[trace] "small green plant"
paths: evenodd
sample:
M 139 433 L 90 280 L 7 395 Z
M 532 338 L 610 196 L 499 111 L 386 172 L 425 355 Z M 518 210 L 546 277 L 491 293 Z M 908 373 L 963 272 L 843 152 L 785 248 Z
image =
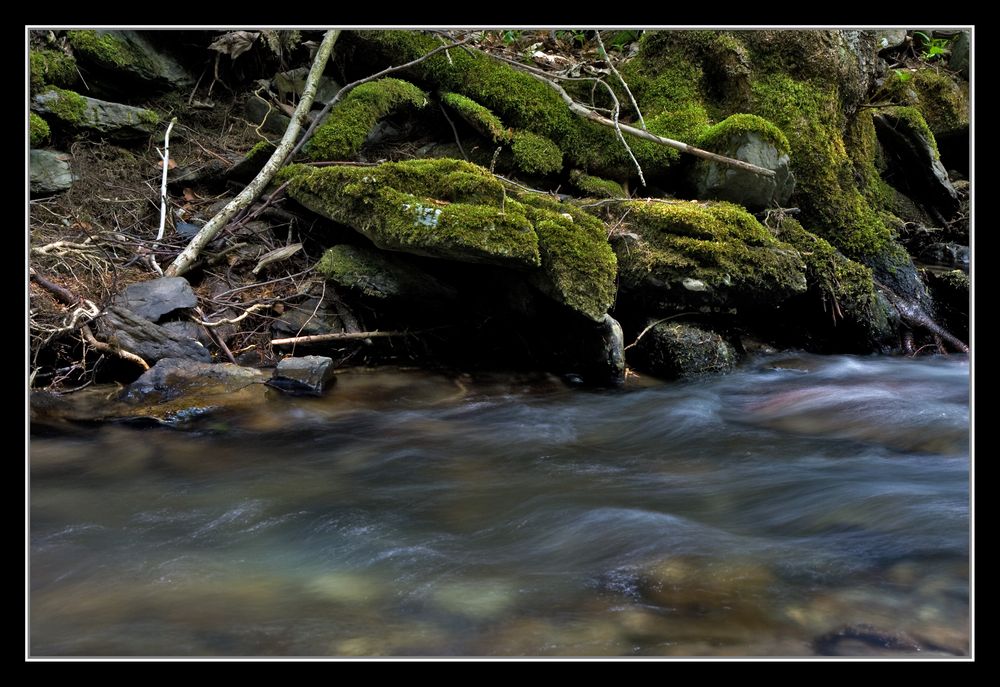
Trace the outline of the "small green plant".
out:
M 582 47 L 586 42 L 586 32 L 582 30 L 560 30 L 555 33 L 557 39 L 562 40 L 567 40 L 578 47 Z
M 509 45 L 517 41 L 520 36 L 522 32 L 521 31 L 508 30 L 501 32 L 501 38 L 506 45 Z
M 951 53 L 949 47 L 952 38 L 933 38 L 922 32 L 916 31 L 913 36 L 920 39 L 921 58 L 929 62 Z
M 897 70 L 892 70 L 898 80 L 902 83 L 905 83 L 909 81 L 913 78 L 913 74 L 909 71 Z
M 622 52 L 627 45 L 636 41 L 641 37 L 642 30 L 627 30 L 615 32 L 607 42 L 611 49 Z

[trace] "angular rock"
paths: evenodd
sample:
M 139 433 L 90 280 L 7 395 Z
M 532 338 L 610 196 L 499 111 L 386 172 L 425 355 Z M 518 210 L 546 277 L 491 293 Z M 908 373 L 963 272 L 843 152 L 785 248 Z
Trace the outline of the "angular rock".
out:
M 59 89 L 51 88 L 34 96 L 31 105 L 33 111 L 51 116 L 66 126 L 94 131 L 112 137 L 122 139 L 145 137 L 150 135 L 159 121 L 158 116 L 150 110 L 91 98 Z
M 689 378 L 702 375 L 728 372 L 735 366 L 737 356 L 734 348 L 717 334 L 689 325 L 673 322 L 661 322 L 650 329 L 637 344 L 633 362 L 637 368 L 664 378 Z
M 276 74 L 272 80 L 273 87 L 281 95 L 286 96 L 290 95 L 301 96 L 309 70 L 307 67 L 301 67 Z M 313 109 L 320 109 L 334 97 L 341 88 L 340 84 L 330 77 L 323 75 L 319 79 L 313 105 Z
M 104 317 L 99 320 L 99 327 L 108 343 L 136 354 L 150 364 L 166 358 L 176 358 L 207 362 L 211 362 L 211 353 L 196 341 L 155 324 L 122 307 L 112 306 L 107 309 Z
M 115 299 L 115 303 L 130 310 L 139 316 L 151 322 L 156 322 L 165 315 L 178 309 L 197 307 L 197 298 L 187 280 L 182 277 L 164 277 L 153 280 L 131 284 Z
M 328 249 L 316 266 L 316 270 L 329 280 L 346 287 L 353 288 L 367 296 L 380 299 L 417 301 L 423 305 L 456 300 L 458 293 L 451 287 L 446 285 L 431 275 L 404 260 L 364 246 L 339 245 Z
M 331 358 L 322 356 L 303 356 L 301 357 L 286 357 L 279 362 L 268 384 L 282 391 L 295 395 L 306 395 L 321 396 L 326 386 L 334 377 L 335 367 Z
M 624 384 L 626 367 L 624 349 L 624 339 L 622 329 L 619 323 L 609 315 L 605 314 L 603 322 L 605 330 L 603 340 L 605 348 L 605 359 L 610 383 L 617 385 Z
M 134 31 L 84 30 L 68 32 L 68 37 L 76 56 L 85 68 L 102 72 L 114 72 L 117 80 L 105 80 L 115 84 L 109 87 L 119 91 L 125 84 L 144 86 L 152 90 L 162 91 L 189 88 L 196 82 L 183 66 L 169 55 L 160 50 L 142 33 Z M 97 80 L 98 86 L 103 80 Z
M 940 159 L 935 140 L 925 121 L 918 111 L 908 106 L 882 109 L 874 118 L 879 140 L 898 160 L 897 167 L 905 178 L 911 197 L 919 198 L 926 207 L 941 214 L 946 220 L 959 208 L 959 198 Z
M 174 321 L 168 322 L 161 325 L 163 328 L 180 337 L 193 340 L 206 347 L 212 344 L 211 338 L 206 332 L 204 327 L 189 320 Z
M 775 171 L 773 178 L 738 169 L 716 162 L 699 158 L 692 169 L 691 180 L 698 198 L 726 200 L 748 207 L 761 208 L 777 204 L 784 207 L 794 190 L 795 180 L 789 168 L 789 144 L 783 134 L 767 121 L 753 115 L 739 114 L 728 118 L 708 131 L 700 141 L 701 147 L 717 153 Z
M 969 31 L 961 31 L 951 44 L 951 53 L 949 61 L 949 68 L 960 73 L 967 80 L 969 79 L 971 38 Z
M 75 178 L 71 170 L 70 163 L 71 155 L 57 151 L 32 149 L 30 153 L 30 189 L 32 196 L 52 194 L 68 190 L 71 186 Z
M 266 379 L 266 374 L 259 370 L 226 363 L 214 364 L 182 359 L 167 358 L 159 361 L 122 392 L 120 399 L 131 402 L 162 402 L 186 395 L 211 396 L 221 396 L 234 393 L 254 384 L 263 383 Z

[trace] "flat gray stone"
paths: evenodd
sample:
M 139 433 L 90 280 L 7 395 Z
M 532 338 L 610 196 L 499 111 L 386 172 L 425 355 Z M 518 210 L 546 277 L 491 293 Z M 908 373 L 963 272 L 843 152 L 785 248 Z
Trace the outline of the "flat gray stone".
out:
M 70 163 L 71 155 L 57 151 L 43 149 L 39 150 L 33 149 L 30 152 L 30 190 L 32 196 L 52 194 L 68 190 L 71 186 L 75 178 L 71 170 Z
M 53 117 L 66 126 L 93 131 L 121 139 L 135 138 L 149 136 L 158 124 L 158 118 L 156 114 L 147 109 L 81 96 L 86 106 L 80 116 L 69 119 L 65 116 L 66 108 L 59 106 L 63 95 L 53 90 L 47 90 L 34 96 L 30 105 L 33 111 Z
M 165 315 L 178 309 L 196 307 L 197 298 L 186 279 L 182 277 L 163 277 L 158 279 L 131 284 L 115 299 L 115 303 L 132 311 L 144 319 L 155 322 Z
M 331 358 L 323 356 L 303 356 L 301 357 L 286 357 L 279 362 L 269 383 L 272 386 L 287 393 L 298 395 L 322 395 L 325 387 L 334 377 L 335 367 Z
M 250 385 L 263 382 L 266 376 L 259 370 L 226 363 L 215 364 L 185 359 L 166 358 L 159 361 L 122 392 L 121 399 L 131 402 L 162 401 L 186 395 L 193 406 L 199 402 L 199 397 L 214 396 L 223 396 L 243 389 Z

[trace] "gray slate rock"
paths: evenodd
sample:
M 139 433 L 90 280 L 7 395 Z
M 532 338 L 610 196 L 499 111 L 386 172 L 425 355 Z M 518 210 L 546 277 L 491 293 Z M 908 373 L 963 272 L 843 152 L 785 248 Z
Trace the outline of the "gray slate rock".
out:
M 951 53 L 949 61 L 949 68 L 960 73 L 968 81 L 970 73 L 970 53 L 971 39 L 969 31 L 963 31 L 955 38 L 951 45 Z
M 166 90 L 190 88 L 195 82 L 190 73 L 171 56 L 156 47 L 143 32 L 99 30 L 94 32 L 99 36 L 111 36 L 115 41 L 124 59 L 117 62 L 107 59 L 103 53 L 87 50 L 81 40 L 74 43 L 71 33 L 71 41 L 74 45 L 76 58 L 86 67 L 95 68 L 100 71 L 114 71 L 121 80 L 132 86 L 143 85 L 154 90 Z M 113 84 L 110 88 L 120 90 L 125 84 Z M 101 80 L 97 80 L 97 85 L 101 86 Z
M 165 315 L 178 309 L 196 307 L 197 298 L 186 279 L 182 277 L 163 277 L 158 279 L 131 284 L 115 300 L 116 304 L 129 309 L 144 319 L 155 322 Z
M 121 395 L 122 400 L 137 402 L 153 400 L 164 401 L 186 394 L 196 394 L 202 397 L 229 394 L 265 380 L 265 373 L 256 369 L 225 363 L 214 364 L 184 359 L 167 358 L 161 360 L 125 389 Z
M 271 84 L 277 92 L 284 96 L 292 95 L 301 96 L 309 70 L 306 66 L 275 74 Z M 313 105 L 313 109 L 321 109 L 338 93 L 341 88 L 340 84 L 330 77 L 322 75 L 318 83 Z
M 685 324 L 674 322 L 661 322 L 646 333 L 637 345 L 634 363 L 636 367 L 658 376 L 666 378 L 689 378 L 703 375 L 728 372 L 735 366 L 737 356 L 732 346 L 716 333 Z
M 71 170 L 70 163 L 71 156 L 54 150 L 32 149 L 30 153 L 30 190 L 32 196 L 52 194 L 68 190 L 71 186 L 75 178 Z
M 790 156 L 779 152 L 775 145 L 756 132 L 751 131 L 731 136 L 723 148 L 715 151 L 728 157 L 739 159 L 764 168 L 775 170 L 775 177 L 767 177 L 730 167 L 714 161 L 699 159 L 693 168 L 692 180 L 698 199 L 714 199 L 725 200 L 749 207 L 768 207 L 773 201 L 783 206 L 794 191 L 795 179 L 789 168 Z
M 301 357 L 286 357 L 279 362 L 271 379 L 268 384 L 284 392 L 295 395 L 306 395 L 321 396 L 326 385 L 331 381 L 335 381 L 333 359 L 323 356 L 303 356 Z
M 35 95 L 32 100 L 31 109 L 38 113 L 49 115 L 68 126 L 90 130 L 120 139 L 136 138 L 149 136 L 158 122 L 157 114 L 145 109 L 82 96 L 86 107 L 79 119 L 64 119 L 61 115 L 65 110 L 59 107 L 59 101 L 64 97 L 52 89 Z
M 245 106 L 245 112 L 248 120 L 266 132 L 278 134 L 284 134 L 290 121 L 289 117 L 258 96 L 253 95 L 248 100 Z
M 183 335 L 178 334 L 147 320 L 126 308 L 111 306 L 99 321 L 99 327 L 109 344 L 136 354 L 149 363 L 168 358 L 176 358 L 207 362 L 211 361 L 211 353 L 199 343 Z
M 180 337 L 193 340 L 206 347 L 213 343 L 210 337 L 207 333 L 204 327 L 189 320 L 174 321 L 168 322 L 161 325 L 166 330 Z
M 898 167 L 907 175 L 915 199 L 919 197 L 923 205 L 940 212 L 944 219 L 949 217 L 959 208 L 959 197 L 949 178 L 932 141 L 927 135 L 927 131 L 915 125 L 905 116 L 900 116 L 891 108 L 877 113 L 874 118 L 879 141 L 899 159 Z

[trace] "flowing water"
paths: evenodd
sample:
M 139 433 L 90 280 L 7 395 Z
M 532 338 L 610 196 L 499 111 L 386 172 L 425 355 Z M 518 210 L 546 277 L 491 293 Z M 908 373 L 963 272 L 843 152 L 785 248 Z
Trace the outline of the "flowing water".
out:
M 623 392 L 569 390 L 550 377 L 456 377 L 405 371 L 345 374 L 325 399 L 291 399 L 274 394 L 266 403 L 192 419 L 181 428 L 138 429 L 120 425 L 31 441 L 30 644 L 32 655 L 964 655 L 969 653 L 969 366 L 963 357 L 909 359 L 785 356 L 754 361 L 730 376 L 688 383 L 634 385 Z

